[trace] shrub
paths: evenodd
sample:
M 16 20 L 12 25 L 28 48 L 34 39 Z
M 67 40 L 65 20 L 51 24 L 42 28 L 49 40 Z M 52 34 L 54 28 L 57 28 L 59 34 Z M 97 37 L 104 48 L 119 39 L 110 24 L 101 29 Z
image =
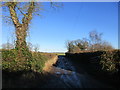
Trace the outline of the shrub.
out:
M 100 69 L 104 71 L 109 72 L 112 74 L 113 72 L 113 74 L 116 73 L 120 72 L 120 50 L 107 50 L 105 51 L 96 51 L 94 52 L 90 51 L 92 52 L 88 52 L 74 53 L 76 54 L 72 53 L 66 53 L 66 56 L 71 58 L 72 59 L 76 61 L 79 61 L 79 63 L 83 63 L 82 62 L 91 64 L 92 62 L 95 63 L 91 65 L 94 66 L 92 65 L 99 67 L 100 66 L 99 70 Z
M 1 51 L 2 53 L 2 57 L 4 61 L 10 61 L 14 60 L 16 56 L 15 55 L 14 50 L 3 50 Z
M 119 66 L 120 60 L 120 51 L 118 50 L 113 50 L 109 51 L 104 51 L 104 52 L 101 56 L 100 64 L 102 64 L 102 69 L 106 71 L 112 72 L 113 73 L 118 71 L 120 66 L 116 67 L 118 64 Z
M 2 69 L 4 70 L 8 70 L 9 68 L 10 72 L 12 70 L 10 69 L 15 70 L 16 62 L 15 57 L 16 59 L 16 56 L 14 52 L 14 50 L 1 50 L 2 54 Z
M 45 62 L 49 59 L 43 55 L 42 55 L 39 53 L 34 53 L 32 54 L 33 58 L 33 62 L 31 62 L 32 68 L 34 71 L 38 71 L 41 72 L 45 64 Z
M 49 59 L 43 55 L 40 55 L 42 54 L 37 52 L 33 53 L 32 52 L 32 56 L 31 60 L 27 60 L 23 61 L 24 60 L 18 61 L 16 58 L 16 51 L 14 50 L 1 50 L 2 54 L 2 70 L 6 70 L 11 72 L 14 71 L 30 70 L 32 70 L 36 71 L 41 72 L 43 67 L 44 67 L 45 62 Z

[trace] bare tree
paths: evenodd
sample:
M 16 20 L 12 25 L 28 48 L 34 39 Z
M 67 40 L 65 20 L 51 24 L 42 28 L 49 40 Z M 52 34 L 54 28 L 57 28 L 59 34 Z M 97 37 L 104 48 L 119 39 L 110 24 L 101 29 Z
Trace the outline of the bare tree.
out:
M 115 48 L 108 42 L 106 41 L 103 41 L 101 45 L 101 50 L 111 50 Z
M 32 47 L 34 47 L 34 51 L 37 52 L 39 51 L 39 47 L 41 47 L 37 44 Z
M 19 60 L 23 60 L 30 59 L 28 55 L 30 54 L 29 50 L 26 43 L 27 32 L 30 22 L 33 17 L 33 14 L 35 11 L 36 6 L 35 8 L 36 5 L 35 2 L 23 3 L 24 2 L 19 3 L 21 2 L 6 2 L 2 4 L 8 8 L 8 12 L 10 13 L 10 16 L 9 16 L 11 19 L 13 23 L 15 28 L 16 37 L 17 41 L 16 39 L 16 44 L 15 48 L 17 52 L 18 56 L 17 54 L 17 59 Z M 21 16 L 20 18 L 18 14 L 21 13 L 22 17 L 22 18 L 21 20 Z
M 26 40 L 27 34 L 28 29 L 31 21 L 33 17 L 33 15 L 39 15 L 40 12 L 38 12 L 42 10 L 42 5 L 39 1 L 39 3 L 37 2 L 33 2 L 35 1 L 31 0 L 31 2 L 14 2 L 18 0 L 11 0 L 11 2 L 2 2 L 2 5 L 0 5 L 4 8 L 2 9 L 6 8 L 7 10 L 5 12 L 9 13 L 7 17 L 9 17 L 12 21 L 13 24 L 15 28 L 16 40 L 16 44 L 15 48 L 17 52 L 17 60 L 29 60 L 31 59 L 30 55 L 31 57 L 31 54 L 27 46 Z M 55 3 L 54 7 L 56 5 Z M 53 7 L 53 4 L 52 5 Z
M 14 49 L 14 45 L 8 42 L 3 44 L 2 45 L 2 49 L 8 49 L 6 50 Z
M 95 29 L 94 31 L 89 32 L 89 37 L 91 42 L 90 42 L 92 50 L 95 50 L 95 46 L 102 44 L 101 43 L 102 37 L 102 33 L 98 33 Z
M 91 40 L 93 44 L 100 43 L 102 39 L 102 33 L 99 33 L 95 30 L 90 32 L 89 33 L 90 40 Z
M 112 45 L 111 44 L 107 42 L 102 40 L 102 33 L 98 33 L 98 32 L 94 30 L 95 31 L 91 31 L 89 34 L 90 39 L 91 43 L 89 44 L 91 44 L 89 48 L 89 49 L 94 51 L 95 50 L 108 50 L 113 49 Z
M 83 51 L 83 50 L 87 50 L 87 49 L 89 45 L 89 41 L 85 38 L 81 39 L 79 39 L 74 41 L 75 45 L 79 47 L 79 49 Z
M 27 46 L 29 49 L 29 51 L 33 51 L 33 47 L 32 43 L 28 42 L 27 41 Z
M 102 37 L 102 33 L 98 33 L 97 31 L 91 31 L 89 34 L 90 39 L 85 38 L 81 39 L 79 39 L 71 41 L 67 41 L 66 45 L 68 50 L 68 52 L 73 53 L 77 53 L 81 51 L 90 50 L 90 51 L 101 50 L 109 50 L 114 49 L 111 44 L 103 40 L 102 41 L 101 35 Z
M 71 52 L 69 53 L 73 52 L 74 45 L 73 41 L 68 41 L 70 40 L 66 41 L 66 46 L 68 50 L 68 52 Z

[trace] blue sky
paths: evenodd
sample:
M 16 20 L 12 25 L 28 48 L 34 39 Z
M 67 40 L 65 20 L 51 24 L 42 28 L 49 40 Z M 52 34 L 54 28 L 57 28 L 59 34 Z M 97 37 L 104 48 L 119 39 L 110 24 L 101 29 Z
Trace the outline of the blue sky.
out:
M 118 48 L 118 7 L 117 2 L 112 3 L 112 2 L 89 2 L 90 3 L 84 2 L 75 2 L 77 3 L 71 2 L 67 2 L 62 4 L 65 6 L 57 9 L 51 9 L 49 3 L 43 3 L 44 7 L 45 10 L 40 12 L 40 14 L 43 16 L 35 16 L 32 21 L 30 25 L 29 31 L 30 33 L 30 37 L 27 38 L 27 41 L 31 42 L 33 45 L 38 44 L 40 47 L 40 51 L 47 52 L 66 52 L 67 50 L 65 44 L 66 41 L 68 40 L 72 40 L 81 39 L 85 37 L 88 38 L 89 35 L 88 35 L 90 31 L 95 30 L 96 30 L 101 33 L 103 33 L 103 40 L 105 40 L 109 42 L 114 46 L 112 47 Z M 8 42 L 6 41 L 8 40 L 12 40 L 11 36 L 12 37 L 13 36 L 14 28 L 9 25 L 2 23 L 2 43 Z

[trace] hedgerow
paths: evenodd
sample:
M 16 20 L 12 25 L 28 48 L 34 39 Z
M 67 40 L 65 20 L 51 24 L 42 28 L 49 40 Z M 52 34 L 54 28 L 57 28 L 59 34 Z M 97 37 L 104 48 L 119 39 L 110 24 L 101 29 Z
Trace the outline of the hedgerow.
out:
M 120 50 L 114 50 L 110 51 L 104 51 L 102 55 L 100 57 L 100 64 L 102 64 L 102 69 L 109 72 L 114 72 L 112 73 L 117 72 L 118 72 L 120 68 Z
M 39 72 L 42 72 L 42 67 L 43 69 L 45 62 L 49 59 L 43 55 L 39 54 L 41 53 L 35 52 L 34 53 L 30 52 L 32 53 L 32 57 L 31 60 L 22 61 L 24 60 L 19 61 L 16 59 L 17 55 L 16 56 L 16 52 L 13 48 L 13 50 L 1 50 L 2 54 L 2 70 L 6 70 L 10 72 L 15 71 L 29 70 L 27 71 L 31 70 Z

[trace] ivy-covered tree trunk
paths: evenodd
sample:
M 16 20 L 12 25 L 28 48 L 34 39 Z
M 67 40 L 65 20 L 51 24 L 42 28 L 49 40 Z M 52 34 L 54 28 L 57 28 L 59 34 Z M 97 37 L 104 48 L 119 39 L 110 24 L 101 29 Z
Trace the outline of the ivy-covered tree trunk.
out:
M 32 55 L 29 50 L 27 46 L 26 40 L 27 34 L 27 30 L 25 26 L 24 25 L 20 25 L 22 26 L 16 27 L 16 39 L 17 37 L 16 43 L 16 47 L 15 48 L 17 56 L 16 59 L 18 63 L 18 67 L 19 65 L 22 69 L 24 64 L 24 69 L 30 69 L 31 67 L 30 61 L 32 60 Z M 21 65 L 22 63 L 22 67 Z
M 26 59 L 30 56 L 28 56 L 29 52 L 29 49 L 28 49 L 26 41 L 27 31 L 23 25 L 22 25 L 18 27 L 16 27 L 16 37 L 17 41 L 16 39 L 16 46 L 15 48 L 17 51 L 18 56 L 17 54 L 18 58 L 19 59 Z
M 16 13 L 17 2 L 8 2 L 7 5 L 9 9 L 11 17 L 12 20 L 16 30 L 16 46 L 15 48 L 17 57 L 16 55 L 16 59 L 18 67 L 20 66 L 21 67 L 25 67 L 25 69 L 31 68 L 30 64 L 31 66 L 30 62 L 32 59 L 32 55 L 29 50 L 27 46 L 26 40 L 28 27 L 30 22 L 32 18 L 32 14 L 34 10 L 35 6 L 34 2 L 30 2 L 29 7 L 27 13 L 23 14 L 24 16 L 22 19 L 22 23 L 20 23 L 18 17 Z

